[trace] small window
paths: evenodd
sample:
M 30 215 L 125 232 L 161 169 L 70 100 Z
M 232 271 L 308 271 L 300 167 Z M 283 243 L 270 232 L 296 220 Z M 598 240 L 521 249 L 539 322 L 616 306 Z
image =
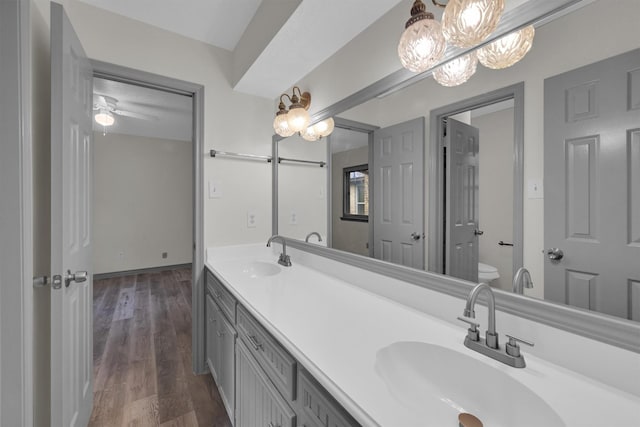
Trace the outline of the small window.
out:
M 344 192 L 343 215 L 341 219 L 345 220 L 362 221 L 368 221 L 369 207 L 369 179 L 368 164 L 343 169 L 344 185 L 343 194 Z

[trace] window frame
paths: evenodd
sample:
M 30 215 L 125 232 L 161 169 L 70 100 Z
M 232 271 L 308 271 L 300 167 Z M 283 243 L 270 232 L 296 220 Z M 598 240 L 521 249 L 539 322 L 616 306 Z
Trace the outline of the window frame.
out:
M 359 172 L 366 171 L 369 176 L 369 168 L 367 163 L 359 165 L 343 168 L 342 172 L 343 182 L 343 206 L 341 220 L 346 221 L 368 222 L 370 215 L 354 214 L 349 213 L 350 199 L 350 180 L 347 176 L 353 172 Z M 369 187 L 367 185 L 367 191 L 369 191 Z

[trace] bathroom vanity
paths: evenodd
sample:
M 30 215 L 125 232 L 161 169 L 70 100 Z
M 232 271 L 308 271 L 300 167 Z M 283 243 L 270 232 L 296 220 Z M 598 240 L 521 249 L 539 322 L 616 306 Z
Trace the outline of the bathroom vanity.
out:
M 275 243 L 271 249 L 259 244 L 208 249 L 206 261 L 207 271 L 207 362 L 219 388 L 230 419 L 237 426 L 419 426 L 457 426 L 459 412 L 473 413 L 487 426 L 581 426 L 634 425 L 640 410 L 640 388 L 632 378 L 640 377 L 638 354 L 497 311 L 496 327 L 503 346 L 505 332 L 536 342 L 534 348 L 522 348 L 528 366 L 517 370 L 466 348 L 463 343 L 467 327 L 455 319 L 462 314 L 465 304 L 463 300 L 290 247 L 291 267 L 276 264 L 282 247 Z M 476 319 L 486 330 L 486 309 L 478 307 Z M 403 303 L 408 298 L 420 304 Z

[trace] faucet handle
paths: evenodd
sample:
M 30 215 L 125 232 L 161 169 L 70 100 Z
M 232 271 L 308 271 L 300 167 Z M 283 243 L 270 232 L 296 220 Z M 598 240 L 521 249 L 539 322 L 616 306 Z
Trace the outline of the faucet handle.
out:
M 479 330 L 478 332 L 479 323 L 477 323 L 467 318 L 463 317 L 457 317 L 457 319 L 470 325 L 467 336 L 470 340 L 475 341 L 479 341 Z
M 506 345 L 506 353 L 512 356 L 516 357 L 520 357 L 520 348 L 518 343 L 522 343 L 529 346 L 533 347 L 535 343 L 525 340 L 521 339 L 517 337 L 509 335 L 510 334 L 504 334 L 510 339 Z

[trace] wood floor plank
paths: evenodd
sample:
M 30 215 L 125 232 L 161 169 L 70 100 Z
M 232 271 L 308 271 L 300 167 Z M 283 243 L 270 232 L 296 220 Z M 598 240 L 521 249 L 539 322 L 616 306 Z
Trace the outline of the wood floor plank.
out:
M 191 269 L 169 270 L 95 281 L 94 286 L 100 288 L 94 295 L 94 408 L 89 426 L 141 426 L 231 427 L 230 422 L 222 405 L 215 383 L 210 375 L 194 376 L 191 364 Z
M 124 408 L 122 424 L 123 427 L 155 427 L 159 426 L 158 409 L 158 400 L 156 394 L 148 397 L 130 402 Z

